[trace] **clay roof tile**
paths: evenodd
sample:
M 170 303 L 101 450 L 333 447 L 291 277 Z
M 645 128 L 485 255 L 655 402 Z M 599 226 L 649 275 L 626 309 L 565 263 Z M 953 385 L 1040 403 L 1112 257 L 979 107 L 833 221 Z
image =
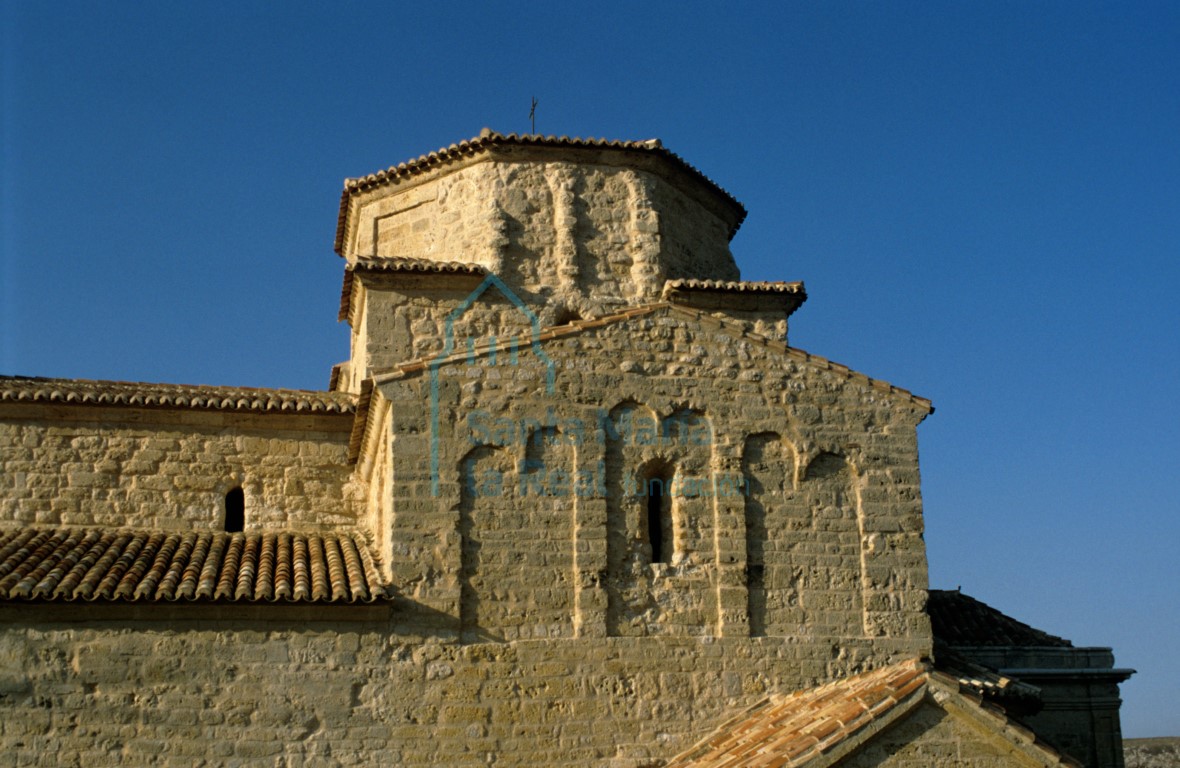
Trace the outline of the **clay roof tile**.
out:
M 803 765 L 814 755 L 830 750 L 911 696 L 927 682 L 925 666 L 915 660 L 905 662 L 827 684 L 814 689 L 785 696 L 774 696 L 751 709 L 746 720 L 724 726 L 717 735 L 674 758 L 668 764 L 668 768 L 731 766 L 737 768 Z
M 267 413 L 279 412 L 354 413 L 355 399 L 352 395 L 336 392 L 128 382 L 78 379 L 55 379 L 39 377 L 0 376 L 0 403 L 57 403 L 77 405 L 116 406 L 233 411 Z
M 0 530 L 0 601 L 145 601 L 202 600 L 212 602 L 274 602 L 353 603 L 392 599 L 393 590 L 384 584 L 366 543 L 355 534 L 306 534 L 287 532 L 220 533 L 143 531 L 30 527 Z

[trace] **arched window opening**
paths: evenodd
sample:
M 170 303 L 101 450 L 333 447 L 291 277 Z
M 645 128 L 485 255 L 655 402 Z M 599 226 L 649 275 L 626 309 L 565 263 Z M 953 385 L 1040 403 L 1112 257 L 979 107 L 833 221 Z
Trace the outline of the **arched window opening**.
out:
M 674 546 L 672 518 L 671 477 L 669 472 L 653 472 L 645 479 L 646 509 L 646 529 L 648 542 L 651 548 L 651 562 L 666 564 L 671 563 Z
M 232 489 L 225 495 L 225 509 L 224 530 L 229 533 L 240 532 L 244 530 L 245 516 L 244 492 L 240 486 Z

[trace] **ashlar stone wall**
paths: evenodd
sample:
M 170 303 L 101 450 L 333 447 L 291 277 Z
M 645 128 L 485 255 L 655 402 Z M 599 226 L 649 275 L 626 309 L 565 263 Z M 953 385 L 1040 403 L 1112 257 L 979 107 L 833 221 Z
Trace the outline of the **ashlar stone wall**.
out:
M 1030 747 L 1032 738 L 1025 734 L 1026 744 L 1015 744 L 994 725 L 984 728 L 973 717 L 955 713 L 957 708 L 945 709 L 932 702 L 921 705 L 898 724 L 873 739 L 866 747 L 843 763 L 851 768 L 926 768 L 933 766 L 952 768 L 1005 768 L 1061 765 L 1059 761 Z
M 665 306 L 609 323 L 564 331 L 516 355 L 478 353 L 388 376 L 377 384 L 391 420 L 393 491 L 388 515 L 398 548 L 390 565 L 394 580 L 413 598 L 437 612 L 440 624 L 470 640 L 579 636 L 788 636 L 825 644 L 846 638 L 905 637 L 916 656 L 928 651 L 930 633 L 924 609 L 926 581 L 915 429 L 927 408 L 842 371 L 811 364 L 706 317 Z M 664 487 L 658 499 L 652 499 L 653 481 Z
M 427 635 L 417 607 L 400 601 L 386 620 L 325 619 L 325 610 L 294 615 L 269 605 L 245 620 L 228 608 L 194 617 L 188 604 L 152 619 L 154 606 L 137 607 L 138 615 L 114 622 L 93 611 L 67 620 L 30 605 L 5 606 L 0 646 L 0 764 L 27 766 L 292 766 L 591 766 L 613 768 L 653 767 L 691 745 L 726 719 L 771 693 L 809 685 L 906 658 L 911 650 L 903 640 L 850 640 L 836 649 L 782 638 L 739 639 L 703 637 L 543 639 L 501 643 L 460 644 Z
M 546 150 L 539 155 L 525 151 L 482 155 L 392 186 L 381 186 L 360 195 L 349 219 L 352 223 L 342 254 L 353 264 L 359 259 L 416 259 L 479 264 L 504 282 L 547 325 L 608 314 L 625 306 L 658 301 L 666 279 L 738 280 L 739 273 L 728 245 L 732 225 L 711 206 L 654 173 L 629 165 L 626 153 L 603 153 L 600 164 L 586 163 L 584 158 Z M 352 392 L 369 372 L 428 355 L 441 348 L 441 320 L 466 296 L 464 280 L 454 275 L 402 277 L 362 277 L 356 304 L 350 313 L 353 335 L 347 387 Z
M 538 329 L 570 316 L 558 316 L 559 306 L 528 307 L 532 317 L 498 290 L 491 288 L 464 310 L 459 310 L 480 286 L 483 276 L 398 274 L 361 277 L 350 320 L 352 327 L 352 352 L 349 364 L 349 380 L 341 389 L 358 393 L 364 378 L 411 360 L 430 360 L 445 352 L 461 353 L 466 350 L 468 339 L 486 342 L 496 337 L 506 344 L 511 338 L 529 340 L 534 330 L 534 318 Z
M 0 407 L 0 521 L 73 526 L 97 525 L 168 530 L 222 530 L 227 491 L 240 486 L 244 492 L 246 530 L 277 528 L 324 530 L 356 525 L 364 490 L 353 478 L 347 451 L 352 415 L 263 414 L 18 403 Z
M 520 148 L 477 156 L 399 183 L 377 187 L 358 196 L 342 255 L 352 263 L 359 258 L 404 258 L 475 263 L 498 275 L 522 297 L 539 304 L 554 297 L 606 306 L 655 299 L 666 279 L 685 278 L 736 280 L 739 274 L 728 246 L 733 224 L 703 199 L 718 196 L 715 190 L 692 195 L 649 170 L 636 167 L 627 153 L 601 152 L 597 162 L 587 162 L 584 153 Z

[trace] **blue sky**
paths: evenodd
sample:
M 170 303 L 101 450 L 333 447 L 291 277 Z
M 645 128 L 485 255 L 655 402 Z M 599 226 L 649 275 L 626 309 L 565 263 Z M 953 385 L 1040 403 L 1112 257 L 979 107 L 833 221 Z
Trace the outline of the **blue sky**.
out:
M 1177 257 L 1180 246 L 1180 6 L 1174 3 L 990 2 L 924 3 L 486 5 L 237 3 L 166 4 L 3 3 L 0 222 L 0 373 L 324 389 L 331 365 L 348 355 L 346 327 L 335 322 L 342 263 L 331 249 L 341 182 L 492 129 L 525 132 L 534 94 L 539 133 L 634 139 L 657 137 L 735 195 L 751 212 L 732 245 L 745 279 L 804 279 L 811 299 L 793 318 L 791 343 L 932 398 L 938 411 L 919 428 L 932 586 L 962 590 L 1078 645 L 1113 645 L 1119 664 L 1140 670 L 1123 689 L 1126 736 L 1179 735 L 1180 507 L 1177 497 L 1180 360 Z

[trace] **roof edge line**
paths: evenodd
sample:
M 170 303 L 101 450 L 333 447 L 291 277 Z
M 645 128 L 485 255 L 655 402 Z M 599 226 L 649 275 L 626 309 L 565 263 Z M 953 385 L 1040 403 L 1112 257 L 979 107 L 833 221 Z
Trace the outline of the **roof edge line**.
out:
M 334 244 L 335 253 L 343 257 L 345 234 L 351 210 L 351 201 L 356 194 L 425 172 L 436 167 L 500 147 L 516 146 L 552 149 L 589 149 L 634 152 L 664 159 L 677 166 L 692 178 L 710 188 L 730 207 L 735 215 L 728 235 L 731 240 L 740 228 L 748 213 L 743 205 L 729 192 L 679 155 L 667 149 L 659 139 L 637 141 L 613 140 L 534 134 L 503 134 L 485 128 L 475 137 L 459 141 L 380 171 L 359 177 L 346 178 L 341 195 Z

